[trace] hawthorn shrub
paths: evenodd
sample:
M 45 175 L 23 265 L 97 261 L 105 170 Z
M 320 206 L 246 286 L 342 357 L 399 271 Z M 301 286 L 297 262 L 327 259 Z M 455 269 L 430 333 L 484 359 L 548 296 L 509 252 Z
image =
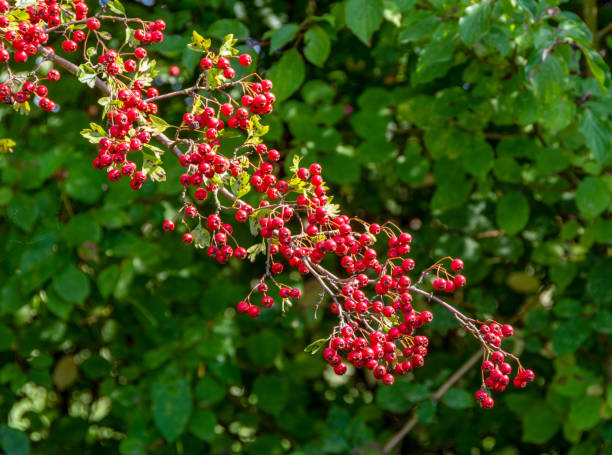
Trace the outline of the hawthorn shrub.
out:
M 578 453 L 594 453 L 609 439 L 609 389 L 572 354 L 591 345 L 591 332 L 610 333 L 609 261 L 596 244 L 605 244 L 610 201 L 608 117 L 605 105 L 610 74 L 597 48 L 607 30 L 598 32 L 591 5 L 584 5 L 590 30 L 577 16 L 545 3 L 491 3 L 438 5 L 353 0 L 326 6 L 329 12 L 317 17 L 309 4 L 306 21 L 286 24 L 273 11 L 257 10 L 274 30 L 251 33 L 239 20 L 214 20 L 206 33 L 183 37 L 185 21 L 162 8 L 155 17 L 127 14 L 119 1 L 105 2 L 96 17 L 84 2 L 0 2 L 5 32 L 0 59 L 8 64 L 0 86 L 3 102 L 23 114 L 37 107 L 50 113 L 48 129 L 62 116 L 62 147 L 80 140 L 71 132 L 83 120 L 64 113 L 71 94 L 60 87 L 71 72 L 88 90 L 91 123 L 80 133 L 96 145 L 94 152 L 51 149 L 44 159 L 19 157 L 20 143 L 3 139 L 3 200 L 8 218 L 25 241 L 7 235 L 11 271 L 2 290 L 6 352 L 14 358 L 0 372 L 6 386 L 8 425 L 0 428 L 0 443 L 7 453 L 109 451 L 136 453 L 248 452 L 253 453 L 390 452 L 416 423 L 428 424 L 422 444 L 432 449 L 458 431 L 457 452 L 550 441 L 560 431 Z M 502 420 L 463 416 L 475 402 L 492 408 L 491 390 L 505 390 L 514 374 L 514 387 L 523 388 L 535 375 L 522 367 L 516 355 L 527 355 L 545 375 L 537 382 L 544 395 L 511 393 L 502 413 L 511 427 L 515 412 L 522 422 L 522 438 L 509 432 L 499 441 L 489 435 Z M 345 59 L 344 70 L 327 69 L 301 88 L 302 101 L 279 102 L 297 92 L 305 79 L 306 63 L 322 68 L 329 58 Z M 342 55 L 342 41 L 370 46 L 376 31 L 379 40 L 369 62 Z M 465 353 L 467 333 L 479 340 L 485 351 L 460 359 L 451 352 L 429 355 L 438 346 Z M 392 438 L 393 425 L 381 420 L 381 411 L 403 414 L 419 402 L 416 412 Z M 526 327 L 514 343 L 500 342 L 515 330 L 490 319 L 499 312 Z M 482 359 L 475 399 L 454 384 L 471 379 L 470 366 Z M 319 351 L 333 368 L 324 374 L 308 355 Z M 183 248 L 158 230 L 182 229 Z M 372 70 L 382 76 L 381 87 L 363 89 Z M 33 121 L 14 120 L 7 132 L 36 127 Z M 340 211 L 338 192 L 350 202 L 355 213 Z M 303 404 L 319 400 L 327 404 L 310 415 Z M 324 334 L 300 354 L 311 331 Z M 426 196 L 409 209 L 402 204 L 417 193 Z M 205 255 L 227 265 L 224 272 L 206 262 Z M 434 264 L 410 279 L 415 264 Z M 167 57 L 161 66 L 149 58 L 150 51 Z M 418 233 L 416 245 L 398 223 Z M 235 15 L 247 18 L 244 4 L 235 4 Z M 441 342 L 458 325 L 460 338 Z M 285 50 L 279 60 L 262 49 Z M 576 294 L 575 283 L 582 280 L 587 291 Z M 593 362 L 609 340 L 601 338 Z M 436 294 L 455 294 L 449 304 Z M 544 222 L 554 214 L 556 231 Z M 546 359 L 557 355 L 554 373 Z M 451 366 L 468 360 L 453 376 Z M 390 387 L 372 388 L 374 378 Z M 258 411 L 274 416 L 272 426 Z M 335 40 L 341 52 L 330 52 Z M 226 306 L 234 298 L 236 311 Z

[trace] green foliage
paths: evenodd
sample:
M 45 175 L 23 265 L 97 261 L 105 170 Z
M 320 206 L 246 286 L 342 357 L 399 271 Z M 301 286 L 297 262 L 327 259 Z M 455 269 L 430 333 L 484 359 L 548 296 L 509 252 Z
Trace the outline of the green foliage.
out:
M 54 86 L 61 112 L 24 118 L 0 106 L 0 138 L 0 156 L 0 407 L 6 419 L 0 429 L 0 446 L 8 455 L 105 453 L 138 454 L 184 454 L 207 453 L 288 454 L 381 453 L 381 444 L 415 412 L 420 423 L 397 453 L 454 452 L 608 454 L 612 438 L 612 393 L 609 374 L 612 316 L 611 123 L 609 70 L 600 54 L 612 41 L 603 37 L 593 46 L 592 33 L 578 16 L 580 2 L 356 0 L 317 2 L 232 2 L 187 0 L 146 8 L 136 2 L 125 2 L 129 17 L 164 18 L 169 23 L 165 40 L 149 49 L 160 58 L 157 80 L 163 92 L 190 82 L 202 52 L 232 32 L 241 52 L 249 52 L 274 83 L 279 105 L 265 123 L 271 130 L 264 140 L 285 153 L 285 170 L 301 157 L 301 166 L 320 161 L 326 178 L 342 197 L 334 201 L 369 222 L 391 220 L 413 230 L 417 270 L 430 265 L 434 258 L 450 255 L 463 257 L 468 285 L 455 301 L 483 319 L 516 320 L 517 340 L 510 348 L 539 377 L 533 387 L 496 396 L 496 408 L 489 413 L 477 409 L 472 394 L 481 383 L 478 367 L 471 369 L 436 403 L 432 393 L 478 348 L 472 340 L 455 334 L 456 323 L 435 308 L 427 366 L 390 387 L 373 387 L 367 376 L 333 378 L 320 356 L 331 323 L 323 303 L 314 320 L 315 284 L 291 276 L 305 291 L 303 302 L 281 314 L 280 308 L 266 312 L 255 322 L 235 314 L 232 306 L 245 295 L 263 259 L 217 267 L 200 250 L 210 243 L 205 230 L 194 231 L 196 249 L 181 246 L 180 235 L 160 233 L 161 221 L 180 204 L 179 167 L 169 154 L 164 155 L 165 183 L 147 183 L 138 194 L 123 181 L 112 186 L 90 164 L 102 127 L 94 123 L 103 109 L 89 88 L 66 75 Z M 164 102 L 151 127 L 163 132 L 186 111 L 182 98 Z M 600 3 L 600 28 L 612 19 L 612 8 Z M 156 152 L 148 150 L 148 172 L 158 172 Z M 180 64 L 182 73 L 171 79 L 167 67 Z M 235 181 L 234 191 L 240 195 L 248 182 Z M 251 245 L 248 232 L 237 233 L 242 244 Z M 260 41 L 259 50 L 246 44 L 248 36 Z M 82 67 L 83 82 L 90 80 L 90 70 Z

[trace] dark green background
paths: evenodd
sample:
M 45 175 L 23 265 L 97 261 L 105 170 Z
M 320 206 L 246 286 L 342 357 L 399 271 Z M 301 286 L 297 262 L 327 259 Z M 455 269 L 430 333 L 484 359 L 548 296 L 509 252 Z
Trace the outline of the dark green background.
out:
M 233 262 L 222 268 L 204 257 L 203 251 L 181 245 L 179 234 L 162 234 L 161 223 L 178 206 L 179 168 L 172 155 L 165 157 L 169 180 L 134 193 L 125 181 L 112 185 L 90 164 L 96 150 L 78 132 L 99 117 L 98 95 L 66 75 L 50 88 L 62 111 L 23 117 L 0 107 L 0 136 L 15 139 L 14 153 L 0 155 L 0 415 L 0 445 L 7 454 L 262 454 L 379 454 L 381 445 L 417 411 L 419 421 L 397 453 L 611 455 L 612 442 L 612 335 L 611 103 L 608 69 L 596 52 L 608 52 L 608 36 L 591 37 L 612 19 L 612 7 L 601 5 L 598 18 L 587 13 L 588 28 L 576 14 L 597 11 L 596 3 L 508 0 L 473 3 L 466 0 L 230 1 L 181 0 L 150 8 L 126 0 L 128 15 L 167 20 L 166 40 L 158 46 L 161 90 L 168 91 L 190 82 L 199 57 L 184 47 L 195 27 L 202 35 L 219 38 L 229 32 L 263 42 L 257 68 L 274 80 L 279 99 L 267 141 L 288 156 L 298 153 L 308 162 L 319 161 L 341 204 L 351 213 L 374 222 L 390 219 L 412 230 L 417 270 L 448 254 L 464 258 L 469 285 L 451 299 L 458 307 L 481 318 L 516 321 L 518 332 L 508 347 L 536 372 L 536 381 L 525 390 L 495 394 L 496 407 L 490 411 L 478 410 L 472 398 L 481 378 L 476 365 L 436 404 L 430 394 L 479 348 L 475 340 L 458 330 L 452 318 L 434 307 L 430 351 L 425 367 L 385 389 L 360 373 L 334 381 L 322 359 L 302 351 L 312 341 L 326 336 L 334 320 L 327 315 L 314 321 L 312 307 L 319 293 L 315 282 L 304 281 L 305 298 L 288 312 L 265 311 L 257 321 L 235 315 L 233 307 L 261 271 L 261 265 Z M 161 105 L 167 121 L 177 121 L 185 108 L 180 98 Z M 176 63 L 183 69 L 177 80 L 168 77 L 168 67 Z

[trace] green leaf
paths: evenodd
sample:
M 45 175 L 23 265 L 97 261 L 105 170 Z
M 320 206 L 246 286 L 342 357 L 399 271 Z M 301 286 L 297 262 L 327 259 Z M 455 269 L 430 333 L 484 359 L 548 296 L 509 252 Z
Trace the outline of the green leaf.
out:
M 559 430 L 561 426 L 560 415 L 543 404 L 538 404 L 534 407 L 523 413 L 523 433 L 522 440 L 529 443 L 540 444 L 544 443 L 553 437 Z
M 205 406 L 214 404 L 222 401 L 225 395 L 225 388 L 216 380 L 209 376 L 205 376 L 197 385 L 194 391 L 196 400 L 200 406 Z
M 211 24 L 208 30 L 208 34 L 213 37 L 221 40 L 231 33 L 236 39 L 245 39 L 249 37 L 249 29 L 242 23 L 233 19 L 219 19 Z
M 193 243 L 196 248 L 205 248 L 209 246 L 211 241 L 211 234 L 207 229 L 200 225 L 199 224 L 196 228 L 191 231 L 194 241 Z
M 471 46 L 475 44 L 487 31 L 490 14 L 490 5 L 489 1 L 484 0 L 466 7 L 465 14 L 459 19 L 459 31 L 461 39 L 466 45 Z
M 494 162 L 494 152 L 491 146 L 484 140 L 478 140 L 467 144 L 466 148 L 463 150 L 462 157 L 464 167 L 467 172 L 482 178 L 486 176 L 493 166 Z
M 121 14 L 119 15 L 125 16 L 126 14 L 124 6 L 123 6 L 119 0 L 113 0 L 109 2 L 107 6 L 111 9 L 110 10 L 116 14 Z
M 278 29 L 275 30 L 272 34 L 270 42 L 270 49 L 273 51 L 281 48 L 294 39 L 297 34 L 299 30 L 299 25 L 288 23 L 290 24 L 285 24 Z
M 442 402 L 447 406 L 454 409 L 466 409 L 473 406 L 474 401 L 471 394 L 464 390 L 456 388 L 450 388 L 442 398 Z
M 606 163 L 610 161 L 610 150 L 611 146 L 610 139 L 612 132 L 609 125 L 598 117 L 592 109 L 585 109 L 579 117 L 579 130 L 584 136 L 588 147 L 597 161 L 602 164 Z
M 559 356 L 575 352 L 588 338 L 591 332 L 591 328 L 587 321 L 579 318 L 575 318 L 561 323 L 557 328 L 553 336 L 553 346 L 555 351 Z
M 555 55 L 548 55 L 544 61 L 535 71 L 532 77 L 532 81 L 536 97 L 545 104 L 551 103 L 562 94 L 564 85 L 565 71 L 561 62 Z
M 320 339 L 313 342 L 307 346 L 304 350 L 304 352 L 308 353 L 315 354 L 324 346 L 329 339 L 329 336 L 328 338 Z
M 612 258 L 608 258 L 596 262 L 589 271 L 587 282 L 587 290 L 597 303 L 608 303 L 612 302 L 612 287 L 610 284 L 610 278 L 612 275 Z
M 30 438 L 22 431 L 11 428 L 3 424 L 0 428 L 0 444 L 4 453 L 7 455 L 30 455 Z
M 53 287 L 59 296 L 66 301 L 76 303 L 83 303 L 90 293 L 90 285 L 87 276 L 73 265 L 70 265 L 53 278 Z
M 586 59 L 588 65 L 591 72 L 597 81 L 603 93 L 607 92 L 606 82 L 610 77 L 610 71 L 605 61 L 599 53 L 594 49 L 590 48 L 590 42 L 588 42 L 589 47 L 582 45 L 580 46 Z
M 189 423 L 189 431 L 198 438 L 205 441 L 210 441 L 214 438 L 215 432 L 215 427 L 217 423 L 215 415 L 212 411 L 208 410 L 198 409 L 195 412 Z
M 153 384 L 151 389 L 152 411 L 154 422 L 161 433 L 168 442 L 173 442 L 182 434 L 185 429 L 188 422 L 192 407 L 192 402 L 189 384 L 185 379 L 180 379 L 168 385 L 157 382 Z
M 576 204 L 581 213 L 584 218 L 595 218 L 601 214 L 609 208 L 611 200 L 611 191 L 604 181 L 595 177 L 586 177 L 579 185 L 576 194 Z
M 305 77 L 305 65 L 303 59 L 296 49 L 291 49 L 285 53 L 282 57 L 270 70 L 268 75 L 274 84 L 274 91 L 278 101 L 282 101 L 290 96 L 299 89 L 303 82 Z
M 249 356 L 253 363 L 260 366 L 271 366 L 278 355 L 280 354 L 282 346 L 282 342 L 280 338 L 271 331 L 265 331 L 261 333 L 251 336 L 247 342 Z
M 435 402 L 431 400 L 427 400 L 421 404 L 417 410 L 417 414 L 419 421 L 425 424 L 432 423 L 435 416 L 437 407 Z
M 166 173 L 163 167 L 161 166 L 162 162 L 160 159 L 153 155 L 148 154 L 143 152 L 143 170 L 146 175 L 153 181 L 158 182 L 166 182 Z
M 0 324 L 0 351 L 7 351 L 11 350 L 13 346 L 12 346 L 15 341 L 15 335 L 13 331 L 7 326 L 1 323 Z
M 87 63 L 82 63 L 78 68 L 76 75 L 79 81 L 84 84 L 91 88 L 95 86 L 97 74 L 96 70 Z
M 569 415 L 569 421 L 572 426 L 581 431 L 593 429 L 599 422 L 600 418 L 599 412 L 603 403 L 601 397 L 591 396 L 586 396 L 576 400 L 572 400 Z
M 106 377 L 110 374 L 110 363 L 104 358 L 99 355 L 93 355 L 84 361 L 81 367 L 86 376 L 92 379 L 96 379 Z
M 90 123 L 90 128 L 82 130 L 80 134 L 91 143 L 96 144 L 100 143 L 100 139 L 106 136 L 105 130 L 99 125 L 95 123 Z
M 401 27 L 402 14 L 400 9 L 398 5 L 392 0 L 383 0 L 384 9 L 383 14 L 384 19 L 392 23 L 397 27 Z
M 306 44 L 304 50 L 304 56 L 312 63 L 317 66 L 321 67 L 328 57 L 331 49 L 331 42 L 326 32 L 320 27 L 315 25 L 306 31 L 304 38 Z
M 153 115 L 149 115 L 149 118 L 150 122 L 149 126 L 151 126 L 158 132 L 163 132 L 168 128 L 171 126 L 163 119 L 159 117 Z
M 105 299 L 109 297 L 116 289 L 120 276 L 120 270 L 119 265 L 113 264 L 100 272 L 97 278 L 97 285 L 100 293 Z
M 368 46 L 371 44 L 370 40 L 372 35 L 380 26 L 382 22 L 384 8 L 382 0 L 349 0 L 346 4 L 345 11 L 346 23 L 348 27 L 362 42 Z
M 189 49 L 197 51 L 206 52 L 210 48 L 211 44 L 211 40 L 205 38 L 196 31 L 194 30 L 192 33 L 192 42 L 188 45 Z
M 62 231 L 62 237 L 67 244 L 71 246 L 77 246 L 87 241 L 98 243 L 102 235 L 102 231 L 99 225 L 91 214 L 87 213 L 74 216 L 64 227 Z
M 7 210 L 7 214 L 10 221 L 25 231 L 30 231 L 32 228 L 39 215 L 39 208 L 35 200 L 26 194 L 21 193 L 14 198 L 10 203 Z
M 275 415 L 278 415 L 286 405 L 289 398 L 288 383 L 285 379 L 282 379 L 277 376 L 258 376 L 253 383 L 253 392 L 258 398 L 258 407 L 264 411 L 268 412 Z
M 496 218 L 498 226 L 502 229 L 509 235 L 514 235 L 521 231 L 528 223 L 530 211 L 528 199 L 523 194 L 515 192 L 509 192 L 501 198 L 497 205 L 496 212 Z

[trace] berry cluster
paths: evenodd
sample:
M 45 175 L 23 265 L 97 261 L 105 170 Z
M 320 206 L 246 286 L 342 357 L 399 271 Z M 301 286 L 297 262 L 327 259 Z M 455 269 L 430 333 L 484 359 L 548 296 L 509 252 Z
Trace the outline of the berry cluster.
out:
M 512 367 L 504 359 L 513 359 L 519 367 L 512 384 L 521 388 L 534 379 L 533 371 L 524 369 L 516 357 L 502 349 L 502 339 L 513 335 L 513 327 L 492 321 L 480 322 L 467 316 L 434 294 L 438 291 L 451 293 L 466 285 L 462 259 L 446 257 L 436 262 L 413 281 L 414 260 L 410 257 L 412 236 L 390 222 L 375 224 L 341 213 L 327 187 L 322 166 L 316 162 L 304 167 L 296 157 L 288 175 L 282 175 L 278 163 L 282 155 L 261 140 L 266 131 L 260 120 L 274 109 L 273 83 L 254 73 L 237 79 L 233 61 L 246 68 L 253 64 L 251 55 L 238 53 L 233 36 L 226 37 L 217 51 L 195 32 L 190 49 L 201 52 L 200 71 L 194 86 L 162 95 L 151 85 L 157 74 L 144 46 L 164 40 L 165 22 L 97 15 L 89 17 L 87 5 L 82 1 L 40 0 L 25 9 L 28 19 L 16 21 L 18 7 L 0 0 L 0 62 L 15 61 L 22 64 L 37 53 L 78 75 L 81 81 L 102 89 L 107 96 L 103 99 L 105 127 L 94 124 L 82 134 L 98 147 L 92 166 L 106 171 L 110 182 L 129 177 L 132 189 L 140 189 L 146 180 L 165 180 L 159 143 L 174 153 L 185 170 L 179 179 L 183 187 L 181 205 L 174 218 L 163 221 L 164 231 L 175 231 L 177 219 L 184 228 L 182 242 L 205 250 L 206 255 L 220 263 L 265 256 L 265 271 L 244 300 L 237 303 L 237 311 L 256 319 L 263 309 L 281 304 L 283 310 L 301 299 L 303 291 L 282 281 L 291 269 L 315 279 L 323 289 L 316 310 L 327 296 L 331 301 L 328 311 L 338 319 L 329 337 L 317 344 L 323 348 L 323 357 L 338 375 L 345 374 L 349 366 L 371 370 L 374 377 L 391 386 L 397 377 L 423 366 L 431 340 L 418 331 L 434 319 L 429 304 L 438 304 L 450 311 L 458 322 L 482 343 L 486 353 L 482 366 L 482 388 L 475 394 L 484 409 L 494 406 L 489 391 L 503 391 L 509 383 Z M 60 74 L 54 68 L 43 78 L 37 76 L 40 64 L 29 73 L 9 72 L 9 79 L 0 85 L 0 100 L 21 105 L 34 96 L 42 109 L 54 111 L 55 105 L 42 82 L 59 80 Z M 158 101 L 175 96 L 188 96 L 191 101 L 171 140 L 162 133 L 171 126 L 158 117 Z M 47 46 L 51 32 L 62 36 L 61 50 L 72 55 L 80 46 L 89 49 L 78 69 Z M 127 37 L 119 49 L 108 48 L 108 33 L 100 31 L 104 19 L 124 24 Z M 248 247 L 239 244 L 234 235 L 234 226 L 248 224 L 257 242 Z M 243 144 L 226 153 L 225 138 L 240 136 Z M 213 209 L 205 210 L 205 201 L 212 201 Z M 177 76 L 179 67 L 172 67 L 170 73 Z M 95 46 L 87 45 L 89 39 L 95 40 Z
M 492 408 L 494 405 L 494 401 L 487 391 L 504 391 L 510 382 L 510 375 L 512 371 L 512 367 L 509 363 L 505 361 L 505 354 L 501 351 L 493 351 L 489 356 L 488 354 L 480 366 L 483 374 L 483 387 L 476 392 L 475 397 L 483 408 Z M 533 381 L 535 376 L 532 370 L 522 368 L 522 367 L 516 358 L 519 368 L 517 375 L 513 378 L 513 385 L 517 388 L 522 388 L 526 387 L 527 383 Z M 484 324 L 480 327 L 486 327 L 492 331 L 486 331 L 487 334 L 493 331 L 497 332 L 505 337 L 513 336 L 513 327 L 509 325 L 500 326 L 497 322 L 493 322 L 488 325 Z

